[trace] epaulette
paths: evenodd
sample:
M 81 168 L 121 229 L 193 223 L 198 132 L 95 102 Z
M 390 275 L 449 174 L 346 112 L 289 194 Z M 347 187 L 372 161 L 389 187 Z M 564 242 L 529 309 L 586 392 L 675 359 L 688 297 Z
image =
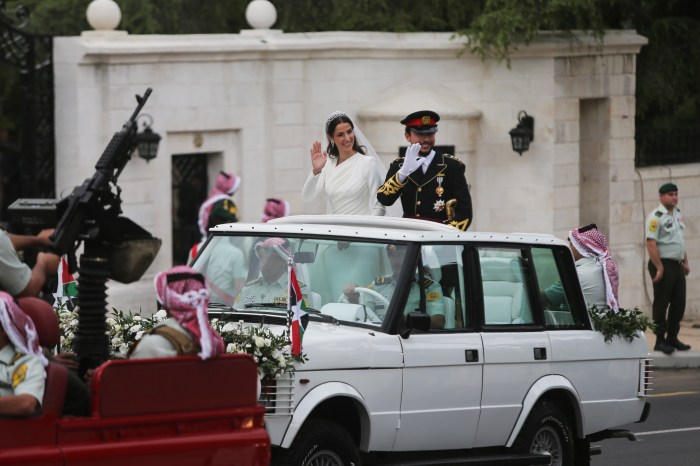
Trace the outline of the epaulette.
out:
M 20 352 L 16 352 L 9 364 L 10 365 L 14 364 L 17 361 L 24 356 L 24 354 Z
M 464 162 L 460 159 L 453 155 L 449 154 L 443 154 L 443 156 L 454 160 L 458 162 L 463 165 L 464 165 Z
M 662 217 L 663 215 L 663 213 L 657 210 L 655 213 L 656 216 L 658 217 Z
M 374 285 L 382 285 L 389 284 L 393 283 L 393 278 L 391 277 L 376 277 L 374 281 Z
M 432 279 L 425 277 L 424 278 L 424 287 L 427 287 L 435 283 Z
M 245 286 L 253 285 L 261 282 L 262 281 L 262 277 L 257 277 L 259 278 L 250 281 L 245 284 Z

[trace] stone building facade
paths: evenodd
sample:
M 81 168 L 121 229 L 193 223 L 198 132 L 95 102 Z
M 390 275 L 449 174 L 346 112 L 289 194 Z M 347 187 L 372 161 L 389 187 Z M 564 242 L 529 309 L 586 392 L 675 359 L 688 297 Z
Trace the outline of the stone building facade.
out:
M 341 32 L 290 34 L 269 30 L 226 35 L 133 36 L 107 32 L 55 39 L 56 87 L 57 191 L 65 193 L 92 173 L 93 166 L 113 132 L 119 129 L 134 107 L 134 95 L 152 86 L 154 92 L 144 111 L 153 117 L 153 129 L 163 137 L 157 158 L 148 163 L 134 156 L 121 177 L 126 214 L 163 240 L 163 249 L 147 274 L 137 285 L 110 284 L 110 304 L 125 309 L 146 310 L 152 302 L 151 278 L 155 272 L 171 266 L 173 245 L 172 157 L 187 154 L 204 157 L 210 181 L 219 169 L 232 170 L 243 178 L 236 196 L 242 221 L 258 223 L 265 198 L 275 195 L 290 201 L 292 213 L 324 213 L 325 203 L 302 204 L 300 190 L 310 170 L 309 151 L 312 141 L 323 137 L 323 123 L 332 110 L 343 110 L 356 121 L 387 165 L 405 144 L 400 118 L 415 110 L 432 109 L 441 115 L 437 140 L 440 145 L 454 146 L 455 155 L 465 162 L 475 210 L 472 229 L 484 231 L 543 232 L 563 237 L 572 227 L 595 222 L 606 233 L 621 271 L 620 300 L 623 306 L 650 309 L 643 231 L 644 215 L 658 203 L 656 188 L 671 176 L 680 187 L 691 265 L 700 264 L 700 166 L 634 169 L 635 57 L 647 40 L 632 31 L 609 31 L 601 48 L 585 40 L 577 47 L 556 36 L 547 36 L 515 52 L 509 64 L 481 60 L 465 51 L 462 40 L 448 33 L 414 33 L 408 34 Z M 509 133 L 522 109 L 535 118 L 535 137 L 529 150 L 520 156 L 512 150 Z M 695 286 L 689 285 L 688 315 L 700 315 L 700 293 Z

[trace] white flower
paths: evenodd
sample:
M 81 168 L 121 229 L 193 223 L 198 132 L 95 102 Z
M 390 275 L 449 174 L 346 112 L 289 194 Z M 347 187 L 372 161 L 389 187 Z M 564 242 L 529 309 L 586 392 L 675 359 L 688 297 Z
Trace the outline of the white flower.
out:
M 258 348 L 263 348 L 261 347 L 265 346 L 266 342 L 264 338 L 259 336 L 256 336 L 254 340 L 255 344 Z
M 128 345 L 124 344 L 121 344 L 118 349 L 119 349 L 119 353 L 123 354 L 121 355 L 126 355 L 128 351 Z
M 142 339 L 144 332 L 142 331 L 140 331 L 136 333 L 135 338 L 138 341 Z
M 232 322 L 229 322 L 225 324 L 222 329 L 223 332 L 228 332 L 235 331 L 238 325 Z
M 265 346 L 270 346 L 271 344 L 271 339 L 269 338 L 265 338 L 264 341 Z
M 236 351 L 237 349 L 235 344 L 233 343 L 229 343 L 226 348 L 226 352 L 229 353 L 236 353 Z
M 128 330 L 132 333 L 136 333 L 141 330 L 141 326 L 137 324 L 138 325 L 132 325 L 132 327 Z
M 116 320 L 111 317 L 110 317 L 106 319 L 106 323 L 110 326 L 115 326 L 116 324 Z
M 153 316 L 159 319 L 166 319 L 167 317 L 167 312 L 163 309 L 160 310 Z
M 134 321 L 140 321 L 142 319 L 140 315 L 136 314 L 138 315 L 134 315 L 133 318 Z

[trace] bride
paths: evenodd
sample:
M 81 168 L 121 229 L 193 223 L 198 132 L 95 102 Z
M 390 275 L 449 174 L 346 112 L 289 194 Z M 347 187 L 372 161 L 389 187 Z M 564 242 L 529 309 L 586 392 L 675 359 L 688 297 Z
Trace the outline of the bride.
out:
M 384 182 L 386 170 L 364 136 L 347 115 L 341 112 L 333 112 L 326 121 L 325 130 L 328 145 L 326 150 L 322 152 L 321 141 L 315 141 L 312 145 L 311 152 L 312 172 L 308 177 L 302 190 L 302 198 L 304 202 L 311 202 L 324 192 L 327 199 L 327 214 L 373 215 L 385 215 L 385 207 L 377 201 L 376 191 Z

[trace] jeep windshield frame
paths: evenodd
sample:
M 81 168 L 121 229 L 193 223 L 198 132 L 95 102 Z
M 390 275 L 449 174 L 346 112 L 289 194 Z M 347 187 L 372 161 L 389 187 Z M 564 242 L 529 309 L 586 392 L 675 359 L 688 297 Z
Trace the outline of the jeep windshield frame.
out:
M 402 325 L 402 313 L 412 281 L 412 276 L 420 259 L 420 244 L 414 242 L 355 237 L 290 233 L 259 232 L 219 232 L 209 237 L 191 266 L 205 276 L 210 289 L 212 310 L 222 318 L 244 320 L 255 319 L 254 315 L 267 314 L 281 317 L 287 315 L 288 261 L 291 256 L 310 320 L 373 328 L 388 333 L 395 333 Z M 390 250 L 400 252 L 402 257 L 398 266 L 389 259 Z M 350 285 L 358 286 L 358 293 L 345 293 Z M 425 293 L 421 286 L 421 309 L 425 310 Z

